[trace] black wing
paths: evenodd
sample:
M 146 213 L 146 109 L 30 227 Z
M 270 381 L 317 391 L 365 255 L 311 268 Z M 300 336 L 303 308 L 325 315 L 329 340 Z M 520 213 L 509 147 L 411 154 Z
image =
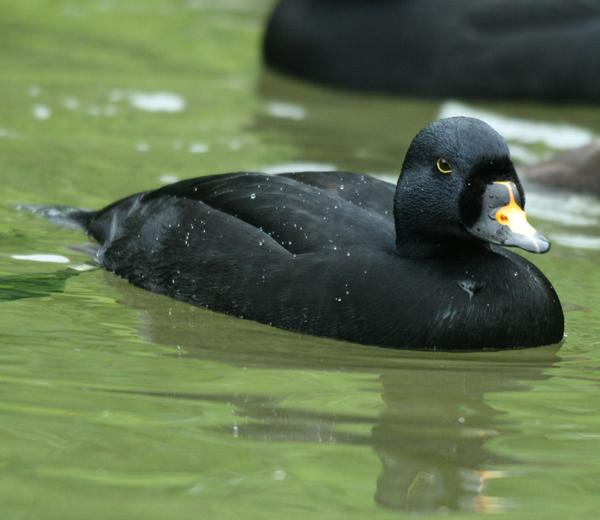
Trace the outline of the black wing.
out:
M 345 172 L 302 172 L 281 174 L 284 176 L 312 186 L 327 190 L 356 205 L 387 217 L 391 217 L 393 210 L 393 202 L 395 190 L 395 185 L 367 175 Z
M 260 230 L 294 254 L 299 254 L 324 249 L 346 249 L 354 246 L 389 247 L 394 243 L 394 227 L 391 211 L 394 187 L 387 183 L 355 174 L 339 172 L 331 173 L 311 172 L 277 175 L 244 172 L 205 177 L 179 182 L 142 195 L 138 203 L 143 204 L 164 197 L 183 198 L 200 202 L 209 207 L 234 217 Z M 205 211 L 202 206 L 198 206 L 199 211 Z

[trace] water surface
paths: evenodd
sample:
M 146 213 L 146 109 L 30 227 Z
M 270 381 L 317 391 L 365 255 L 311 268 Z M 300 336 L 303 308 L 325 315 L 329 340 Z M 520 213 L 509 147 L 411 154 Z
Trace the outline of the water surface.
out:
M 532 258 L 554 283 L 565 307 L 567 336 L 562 345 L 503 353 L 449 354 L 394 351 L 304 336 L 205 311 L 139 290 L 108 273 L 91 268 L 82 233 L 54 226 L 13 208 L 15 203 L 56 203 L 96 208 L 130 193 L 182 178 L 223 171 L 337 168 L 368 172 L 390 178 L 398 173 L 409 140 L 423 124 L 458 105 L 452 103 L 343 94 L 290 81 L 261 70 L 258 50 L 267 1 L 134 0 L 85 2 L 30 0 L 0 4 L 1 66 L 0 87 L 0 335 L 0 500 L 3 518 L 27 519 L 108 518 L 400 518 L 406 515 L 469 517 L 500 511 L 513 518 L 595 518 L 600 504 L 600 376 L 600 204 L 597 199 L 548 193 L 534 186 L 529 201 L 534 222 L 555 242 L 551 254 Z M 527 163 L 553 152 L 567 139 L 589 140 L 600 133 L 600 109 L 592 107 L 460 103 L 459 110 L 484 112 L 504 124 L 515 158 Z

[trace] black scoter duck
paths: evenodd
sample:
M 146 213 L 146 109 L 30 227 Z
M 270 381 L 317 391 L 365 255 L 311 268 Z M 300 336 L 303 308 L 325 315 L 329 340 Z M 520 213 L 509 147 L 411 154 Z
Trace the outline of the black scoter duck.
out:
M 415 137 L 407 153 L 397 186 L 368 176 L 347 172 L 299 172 L 276 175 L 248 172 L 224 174 L 187 180 L 125 198 L 97 211 L 62 209 L 60 218 L 83 227 L 100 245 L 96 256 L 100 265 L 143 288 L 214 310 L 300 332 L 395 348 L 469 350 L 528 347 L 559 342 L 563 336 L 563 315 L 560 302 L 550 282 L 532 263 L 502 246 L 515 246 L 534 253 L 545 253 L 550 243 L 527 222 L 524 211 L 525 197 L 503 138 L 486 123 L 473 118 L 457 117 L 433 122 Z
M 265 63 L 277 70 L 312 81 L 344 88 L 431 97 L 504 98 L 560 101 L 599 102 L 600 95 L 600 3 L 592 1 L 524 0 L 344 0 L 279 0 L 269 19 L 263 43 Z

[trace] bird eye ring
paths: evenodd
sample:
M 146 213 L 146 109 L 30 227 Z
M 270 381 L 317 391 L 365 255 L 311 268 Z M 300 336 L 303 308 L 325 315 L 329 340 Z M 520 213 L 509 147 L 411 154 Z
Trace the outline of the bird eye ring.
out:
M 439 172 L 446 175 L 452 173 L 452 167 L 451 165 L 446 159 L 442 158 L 438 158 L 436 162 L 436 166 Z

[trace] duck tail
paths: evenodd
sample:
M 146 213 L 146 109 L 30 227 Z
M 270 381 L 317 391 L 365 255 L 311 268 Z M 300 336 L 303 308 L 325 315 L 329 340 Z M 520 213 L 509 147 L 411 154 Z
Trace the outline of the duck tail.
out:
M 83 230 L 88 232 L 91 222 L 98 212 L 65 206 L 52 206 L 30 205 L 23 204 L 17 206 L 17 210 L 23 210 L 42 217 L 51 222 L 60 226 Z

